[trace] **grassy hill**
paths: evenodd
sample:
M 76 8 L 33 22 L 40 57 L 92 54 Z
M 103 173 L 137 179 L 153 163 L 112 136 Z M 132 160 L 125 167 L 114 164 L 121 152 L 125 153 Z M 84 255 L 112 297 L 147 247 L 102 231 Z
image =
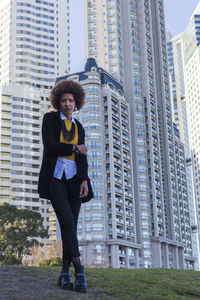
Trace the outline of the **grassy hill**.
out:
M 64 300 L 78 299 L 79 300 L 87 299 L 94 300 L 111 300 L 118 299 L 129 300 L 138 299 L 143 300 L 150 299 L 148 300 L 166 299 L 170 300 L 191 299 L 200 299 L 200 272 L 194 271 L 171 270 L 163 269 L 142 269 L 138 270 L 116 269 L 86 269 L 88 289 L 88 294 L 80 294 L 73 291 L 66 291 L 61 289 L 56 286 L 56 282 L 60 271 L 59 267 L 0 267 L 0 299 L 3 300 Z

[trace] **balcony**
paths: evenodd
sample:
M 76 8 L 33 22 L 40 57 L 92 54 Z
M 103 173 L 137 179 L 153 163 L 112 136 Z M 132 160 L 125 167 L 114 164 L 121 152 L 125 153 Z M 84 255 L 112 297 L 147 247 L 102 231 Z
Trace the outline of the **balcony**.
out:
M 119 106 L 116 102 L 112 101 L 112 105 L 116 108 L 119 109 Z
M 113 118 L 112 121 L 112 122 L 115 126 L 120 127 L 120 123 L 119 122 L 114 120 Z
M 112 128 L 112 132 L 119 137 L 120 137 L 120 132 L 114 128 Z
M 123 107 L 122 105 L 121 110 L 124 114 L 128 114 L 127 107 Z
M 130 173 L 124 172 L 124 176 L 125 176 L 131 179 L 132 178 Z
M 121 156 L 121 151 L 114 148 L 113 147 L 113 152 L 118 155 Z
M 114 168 L 114 171 L 120 174 L 122 174 L 122 171 L 120 169 L 116 168 Z
M 117 193 L 123 194 L 123 190 L 122 189 L 115 186 L 115 190 L 114 188 L 116 194 Z
M 133 214 L 131 211 L 127 211 L 125 212 L 127 216 L 131 216 L 132 218 Z
M 116 202 L 124 204 L 123 203 L 125 202 L 120 198 L 116 197 L 114 198 Z
M 119 143 L 121 142 L 115 139 L 113 139 L 113 143 L 115 143 L 115 144 L 120 146 L 121 143 Z
M 126 187 L 130 187 L 131 189 L 132 185 L 128 182 L 126 182 L 124 183 Z
M 128 137 L 127 136 L 123 136 L 123 139 L 127 141 L 128 143 L 130 141 Z
M 123 144 L 123 149 L 125 149 L 129 151 L 130 151 L 130 147 L 127 145 Z
M 122 125 L 122 130 L 126 132 L 127 134 L 129 132 L 128 128 L 123 126 Z
M 134 223 L 130 221 L 126 221 L 126 225 L 129 226 L 133 227 L 134 225 Z
M 122 162 L 121 161 L 121 160 L 114 157 L 114 162 L 120 164 L 120 166 Z M 121 152 L 120 153 L 121 155 Z
M 133 207 L 133 203 L 129 201 L 125 201 L 125 204 L 130 207 Z
M 128 153 L 123 153 L 123 158 L 125 158 L 129 160 L 130 160 L 130 155 L 126 154 Z
M 115 176 L 114 180 L 118 183 L 122 184 L 122 180 L 120 178 L 116 178 Z
M 130 164 L 126 163 L 124 163 L 123 166 L 128 169 L 130 170 L 131 168 Z
M 122 224 L 124 224 L 125 223 L 123 219 L 116 218 L 116 222 Z
M 122 214 L 124 213 L 124 210 L 121 208 L 116 208 L 116 212 Z
M 117 228 L 116 230 L 117 234 L 124 235 L 125 231 L 123 229 L 119 229 Z
M 133 197 L 133 194 L 131 192 L 125 191 L 125 195 L 131 198 Z
M 113 114 L 115 118 L 116 116 L 119 120 L 120 115 L 119 117 L 119 113 L 118 113 L 113 110 L 112 109 L 112 114 Z
M 122 122 L 123 122 L 128 125 L 128 120 L 126 118 L 122 117 Z
M 134 233 L 130 231 L 127 231 L 127 236 L 129 236 L 134 237 Z

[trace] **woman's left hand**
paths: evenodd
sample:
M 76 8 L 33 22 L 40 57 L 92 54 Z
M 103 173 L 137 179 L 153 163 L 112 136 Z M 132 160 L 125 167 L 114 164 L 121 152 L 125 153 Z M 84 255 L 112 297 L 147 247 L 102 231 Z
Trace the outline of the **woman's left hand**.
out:
M 88 194 L 88 187 L 87 180 L 85 180 L 81 183 L 80 188 L 80 196 L 78 197 L 82 198 L 85 198 Z

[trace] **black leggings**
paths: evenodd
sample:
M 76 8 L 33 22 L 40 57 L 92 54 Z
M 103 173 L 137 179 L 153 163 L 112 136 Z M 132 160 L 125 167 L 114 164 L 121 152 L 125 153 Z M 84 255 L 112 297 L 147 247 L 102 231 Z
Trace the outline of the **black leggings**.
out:
M 80 255 L 78 246 L 77 233 L 77 229 L 78 217 L 81 205 L 81 198 L 79 198 L 81 180 L 80 182 L 76 175 L 72 179 L 66 180 L 64 175 L 61 180 L 53 178 L 50 186 L 50 190 L 51 202 L 57 217 L 60 225 L 61 233 L 63 248 L 63 260 L 69 260 L 75 257 L 79 257 Z

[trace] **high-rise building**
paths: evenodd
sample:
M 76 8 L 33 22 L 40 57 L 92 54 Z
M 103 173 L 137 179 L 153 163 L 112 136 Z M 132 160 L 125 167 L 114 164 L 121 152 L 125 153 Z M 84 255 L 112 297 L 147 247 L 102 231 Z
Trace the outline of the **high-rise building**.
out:
M 109 266 L 117 268 L 121 267 L 134 268 L 139 266 L 139 252 L 140 246 L 137 242 L 136 235 L 135 201 L 133 191 L 133 177 L 132 156 L 130 151 L 131 141 L 129 128 L 130 116 L 129 105 L 125 98 L 123 89 L 119 82 L 104 70 L 98 67 L 94 59 L 88 59 L 84 71 L 58 78 L 57 81 L 64 79 L 71 79 L 81 83 L 86 93 L 85 105 L 81 111 L 76 113 L 76 117 L 80 120 L 84 127 L 86 132 L 85 138 L 88 151 L 89 174 L 94 192 L 94 199 L 82 206 L 78 226 L 78 236 L 82 258 L 85 264 L 89 266 L 96 265 Z
M 46 89 L 52 87 L 55 81 L 55 77 L 61 75 L 70 70 L 70 55 L 68 47 L 70 47 L 69 32 L 69 1 L 56 1 L 50 0 L 46 1 L 40 0 L 26 0 L 22 1 L 0 0 L 1 32 L 0 57 L 1 60 L 0 71 L 0 85 L 9 84 L 23 85 Z
M 174 114 L 174 120 L 180 132 L 180 136 L 181 140 L 184 144 L 186 156 L 187 170 L 188 193 L 190 205 L 190 212 L 193 231 L 193 239 L 194 249 L 196 249 L 196 256 L 199 257 L 199 228 L 197 229 L 200 219 L 199 209 L 200 205 L 199 165 L 199 143 L 198 139 L 199 133 L 199 93 L 198 89 L 200 57 L 199 52 L 200 39 L 199 37 L 200 29 L 199 25 L 200 21 L 200 2 L 196 8 L 185 31 L 182 33 L 170 39 L 168 43 L 168 58 L 169 70 L 171 77 L 171 92 L 172 106 Z
M 0 122 L 1 148 L 0 161 L 1 167 L 0 190 L 0 201 L 6 201 L 17 206 L 23 206 L 41 212 L 44 219 L 44 225 L 48 227 L 48 204 L 46 200 L 39 201 L 39 197 L 37 193 L 37 183 L 42 151 L 41 142 L 41 125 L 42 115 L 49 107 L 48 98 L 49 90 L 54 84 L 56 77 L 62 74 L 66 71 L 70 71 L 70 45 L 69 22 L 69 0 L 65 1 L 59 0 L 18 0 L 14 1 L 8 0 L 0 0 L 0 28 L 1 32 L 0 45 Z
M 169 85 L 165 28 L 163 0 L 122 0 L 102 0 L 100 4 L 93 0 L 85 0 L 86 30 L 87 48 L 86 57 L 94 57 L 100 66 L 124 83 L 125 96 L 130 106 L 131 150 L 133 161 L 133 173 L 135 208 L 136 242 L 141 245 L 139 252 L 139 266 L 148 267 L 194 268 L 194 257 L 193 257 L 187 186 L 185 174 L 186 173 L 183 146 L 179 140 L 179 134 L 172 121 Z M 101 36 L 100 28 L 104 30 Z
M 122 40 L 122 28 L 121 24 L 120 1 L 111 1 L 101 0 L 99 1 L 85 1 L 84 4 L 85 4 L 84 15 L 86 19 L 85 26 L 85 52 L 87 53 L 87 57 L 94 57 L 96 60 L 98 65 L 104 67 L 111 75 L 115 76 L 120 83 L 123 83 L 124 78 L 124 74 Z

